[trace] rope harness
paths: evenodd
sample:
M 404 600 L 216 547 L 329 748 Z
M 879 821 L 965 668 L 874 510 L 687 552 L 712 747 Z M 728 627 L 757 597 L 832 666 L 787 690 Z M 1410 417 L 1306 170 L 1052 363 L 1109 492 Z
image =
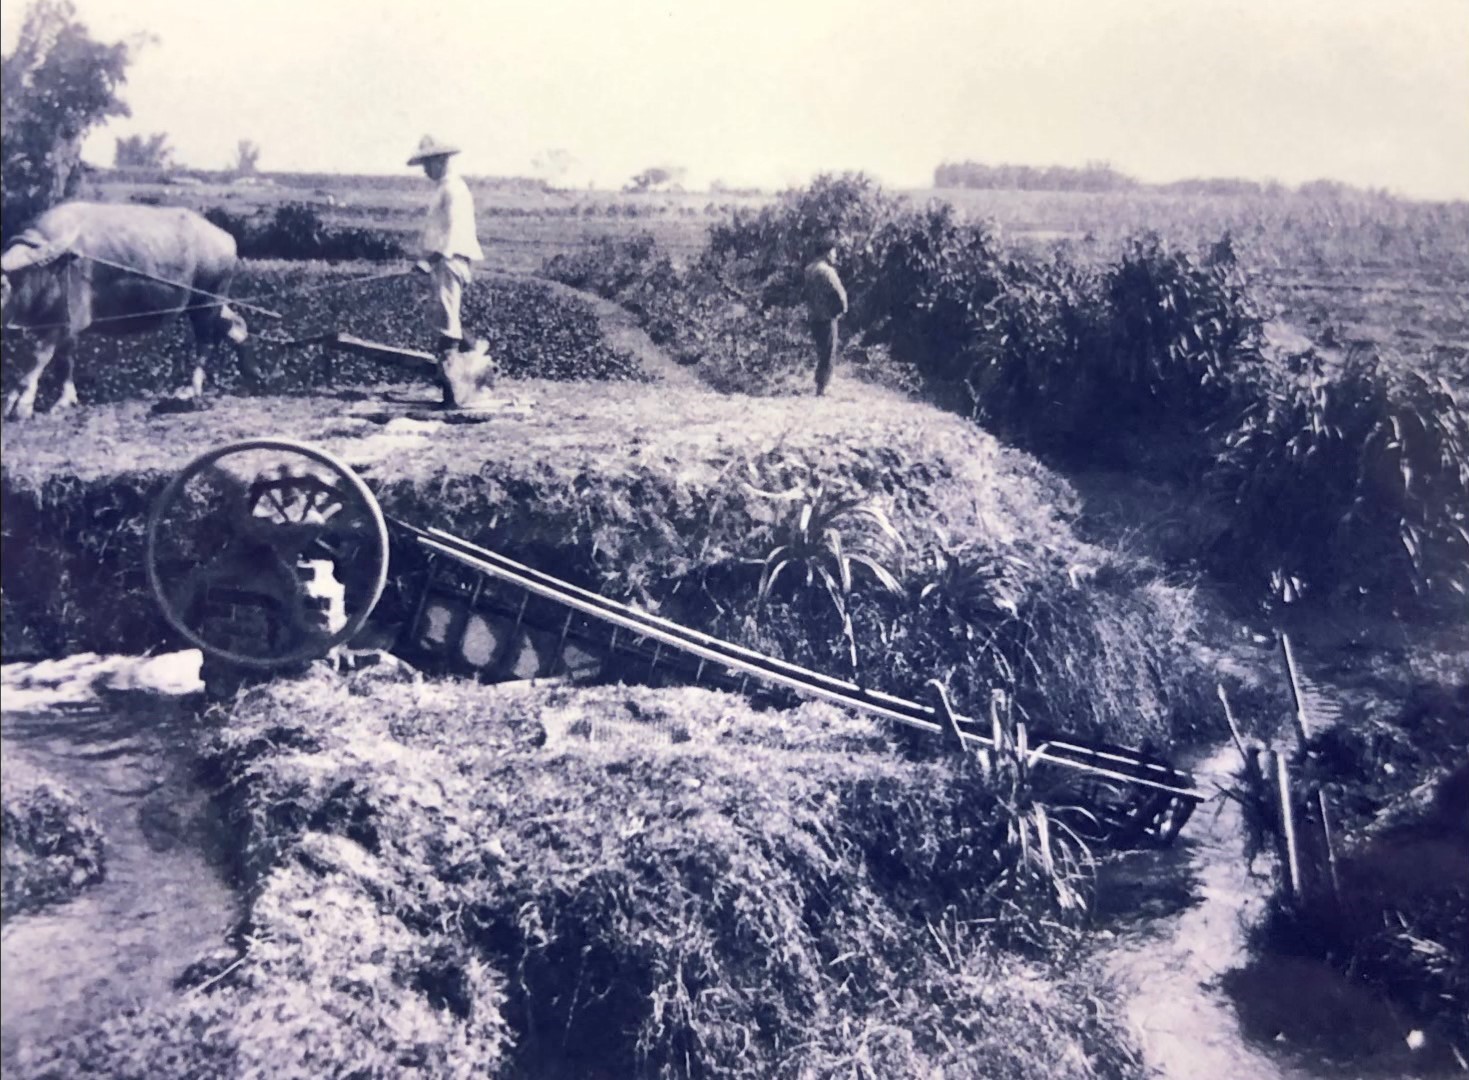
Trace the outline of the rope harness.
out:
M 77 257 L 124 272 L 211 298 L 212 302 L 148 310 L 121 315 L 102 316 L 91 319 L 91 323 L 98 323 L 139 319 L 232 305 L 281 321 L 286 317 L 280 313 L 250 302 L 268 295 L 263 293 L 244 298 L 232 298 L 225 295 L 208 291 L 99 256 L 77 251 Z M 297 296 L 410 275 L 414 272 L 410 269 L 391 271 L 304 287 L 295 291 Z M 37 324 L 6 323 L 4 328 L 27 331 L 38 331 L 69 327 L 68 321 Z

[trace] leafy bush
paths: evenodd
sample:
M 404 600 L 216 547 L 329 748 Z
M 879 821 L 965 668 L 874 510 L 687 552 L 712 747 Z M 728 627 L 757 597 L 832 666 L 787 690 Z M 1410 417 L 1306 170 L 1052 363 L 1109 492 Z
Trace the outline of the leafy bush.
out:
M 27 6 L 13 49 L 0 62 L 0 87 L 5 102 L 3 130 L 0 134 L 0 238 L 6 243 L 44 211 L 77 193 L 82 169 L 81 151 L 86 135 L 112 117 L 131 115 L 120 95 L 137 43 L 101 43 L 77 19 L 71 0 L 33 0 Z
M 901 548 L 901 538 L 886 513 L 868 498 L 834 498 L 819 485 L 812 491 L 795 490 L 779 494 L 760 492 L 756 494 L 792 503 L 778 531 L 780 543 L 765 556 L 757 596 L 761 606 L 775 593 L 782 574 L 790 569 L 799 604 L 809 611 L 825 600 L 840 622 L 848 669 L 855 675 L 859 670 L 857 642 L 849 606 L 854 587 L 854 568 L 860 568 L 878 584 L 892 594 L 902 594 L 895 574 L 879 560 Z
M 1340 367 L 1329 367 L 1318 354 L 1308 353 L 1290 358 L 1283 377 L 1261 384 L 1261 394 L 1227 438 L 1212 481 L 1233 509 L 1216 564 L 1228 574 L 1258 581 L 1271 572 L 1323 594 L 1371 596 L 1397 607 L 1409 602 L 1462 608 L 1469 585 L 1469 419 L 1457 393 L 1447 384 L 1364 354 L 1350 355 Z
M 1117 425 L 1145 431 L 1161 425 L 1173 434 L 1195 439 L 1221 420 L 1231 419 L 1242 383 L 1248 386 L 1249 367 L 1260 360 L 1262 324 L 1235 263 L 1230 237 L 1226 233 L 1202 261 L 1169 249 L 1154 235 L 1134 240 L 1125 255 L 1105 273 L 1102 285 L 1110 321 L 1106 360 L 1111 411 Z
M 542 275 L 575 288 L 591 292 L 616 302 L 633 313 L 655 343 L 668 344 L 676 339 L 679 327 L 685 316 L 679 301 L 685 284 L 669 257 L 658 250 L 655 239 L 647 232 L 623 239 L 600 238 L 595 244 L 574 253 L 561 253 L 548 260 L 542 270 Z
M 269 221 L 259 225 L 249 218 L 216 207 L 206 211 L 206 218 L 235 237 L 240 256 L 249 259 L 275 259 L 344 261 L 351 260 L 390 261 L 407 258 L 407 251 L 396 234 L 362 227 L 328 225 L 314 206 L 304 203 L 287 203 L 278 207 Z
M 1006 269 L 986 228 L 957 221 L 951 205 L 937 204 L 889 223 L 875 242 L 882 254 L 859 318 L 879 328 L 878 340 L 889 340 L 897 360 L 915 366 L 929 393 L 940 402 L 965 412 L 972 403 L 965 385 L 989 345 L 987 335 L 993 324 L 990 309 L 1005 288 Z
M 1158 568 L 1138 559 L 1125 562 L 1093 548 L 1090 561 L 1062 562 L 1055 552 L 1016 542 L 1002 544 L 977 537 L 952 545 L 939 534 L 911 551 L 907 605 L 885 624 L 867 608 L 858 609 L 856 620 L 863 639 L 880 638 L 885 646 L 872 679 L 892 692 L 926 698 L 925 682 L 935 677 L 949 686 L 959 711 L 981 716 L 988 707 L 991 688 L 1003 688 L 1035 733 L 1086 735 L 1137 745 L 1163 745 L 1188 735 L 1202 714 L 1209 686 L 1194 650 L 1202 618 L 1189 590 L 1168 584 Z

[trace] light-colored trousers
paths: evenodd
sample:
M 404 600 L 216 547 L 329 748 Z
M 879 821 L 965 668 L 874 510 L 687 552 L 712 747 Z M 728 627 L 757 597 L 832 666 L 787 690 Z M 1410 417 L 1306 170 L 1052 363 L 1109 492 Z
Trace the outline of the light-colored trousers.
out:
M 463 331 L 460 312 L 463 289 L 473 280 L 470 261 L 462 256 L 432 259 L 430 270 L 430 278 L 434 293 L 435 302 L 431 310 L 430 316 L 433 327 L 441 336 L 456 339 L 462 339 Z

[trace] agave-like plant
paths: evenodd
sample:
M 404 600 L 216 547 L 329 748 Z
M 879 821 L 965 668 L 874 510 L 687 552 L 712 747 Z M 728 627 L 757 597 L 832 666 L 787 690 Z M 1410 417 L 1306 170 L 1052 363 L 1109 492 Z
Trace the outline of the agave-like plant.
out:
M 991 705 L 992 746 L 976 754 L 982 776 L 995 795 L 1000 813 L 993 840 L 998 870 L 985 888 L 989 900 L 1000 908 L 1002 920 L 1024 936 L 1027 927 L 1034 927 L 1039 942 L 1052 936 L 1040 931 L 1048 912 L 1066 923 L 1079 919 L 1088 910 L 1087 886 L 1094 876 L 1095 860 L 1089 845 L 1067 821 L 1089 813 L 1080 806 L 1048 807 L 1034 773 L 1039 751 L 1030 748 L 1024 724 L 1010 722 L 1009 698 L 997 692 Z
M 918 592 L 918 602 L 937 605 L 957 619 L 971 625 L 1018 615 L 1021 596 L 1015 578 L 1033 569 L 1028 560 L 1012 552 L 995 552 L 969 542 L 953 543 L 942 529 L 935 528 L 936 544 L 930 551 L 931 564 Z
M 858 668 L 856 640 L 849 606 L 855 583 L 854 570 L 864 570 L 884 591 L 900 596 L 903 590 L 896 574 L 881 559 L 898 555 L 904 547 L 903 539 L 886 512 L 869 498 L 837 496 L 819 484 L 809 489 L 798 487 L 780 494 L 745 485 L 752 494 L 793 504 L 776 529 L 780 542 L 764 557 L 757 599 L 762 609 L 783 577 L 795 577 L 804 592 L 825 596 L 840 620 L 850 666 L 855 674 Z

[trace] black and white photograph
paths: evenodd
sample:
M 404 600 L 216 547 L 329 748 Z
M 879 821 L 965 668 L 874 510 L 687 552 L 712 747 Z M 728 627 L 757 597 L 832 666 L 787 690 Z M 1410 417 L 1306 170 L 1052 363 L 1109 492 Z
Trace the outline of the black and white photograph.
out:
M 738 0 L 438 0 L 6 0 L 0 13 L 0 853 L 0 1065 L 7 1080 L 1469 1080 L 1469 4 L 1464 0 Z

